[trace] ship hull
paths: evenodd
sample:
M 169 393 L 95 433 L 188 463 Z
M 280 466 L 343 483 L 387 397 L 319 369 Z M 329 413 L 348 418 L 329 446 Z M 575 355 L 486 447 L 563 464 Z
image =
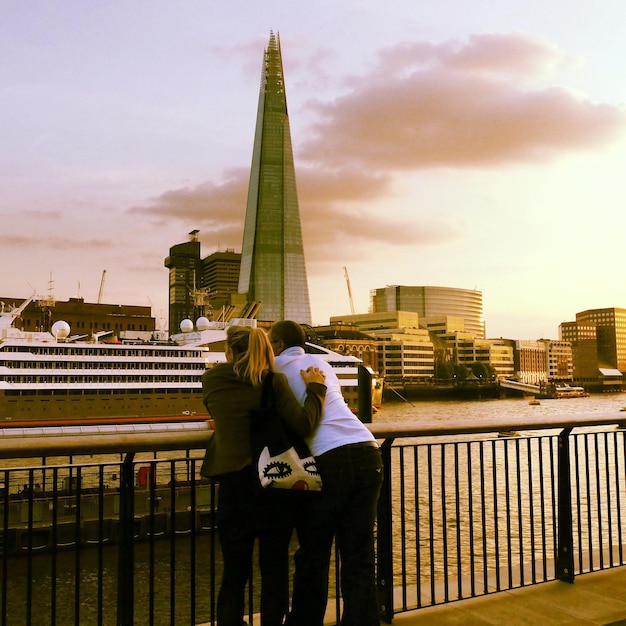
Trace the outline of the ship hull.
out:
M 152 390 L 139 392 L 126 390 L 120 390 L 115 393 L 108 391 L 84 392 L 20 393 L 0 392 L 0 427 L 64 426 L 69 425 L 141 423 L 198 421 L 209 417 L 203 404 L 201 389 L 195 390 L 174 391 Z

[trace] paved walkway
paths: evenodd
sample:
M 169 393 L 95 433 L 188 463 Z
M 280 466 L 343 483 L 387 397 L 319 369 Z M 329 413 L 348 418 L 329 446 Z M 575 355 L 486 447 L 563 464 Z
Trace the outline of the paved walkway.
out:
M 626 566 L 577 576 L 574 585 L 558 581 L 546 582 L 523 588 L 495 593 L 485 596 L 457 601 L 434 607 L 430 607 L 396 615 L 393 621 L 393 626 L 446 625 L 480 626 L 484 625 L 527 626 L 578 625 L 626 625 Z
M 484 596 L 456 601 L 441 605 L 398 614 L 393 618 L 393 626 L 436 626 L 440 625 L 469 626 L 592 626 L 596 625 L 611 626 L 626 625 L 626 566 L 577 576 L 574 585 L 558 581 L 545 582 L 522 588 L 494 593 Z M 334 606 L 328 610 L 325 626 L 335 625 Z M 254 620 L 254 624 L 261 623 L 258 614 Z

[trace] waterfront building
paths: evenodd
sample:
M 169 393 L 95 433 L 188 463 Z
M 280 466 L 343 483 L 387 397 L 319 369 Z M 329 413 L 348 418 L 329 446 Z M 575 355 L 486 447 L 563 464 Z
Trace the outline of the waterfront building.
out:
M 596 324 L 597 350 L 598 363 L 600 367 L 617 369 L 622 373 L 626 372 L 626 309 L 612 307 L 614 308 L 594 309 L 576 313 L 576 323 L 581 325 L 592 323 Z
M 516 378 L 521 382 L 538 385 L 538 384 L 547 380 L 548 376 L 545 344 L 535 340 L 515 340 L 514 364 L 515 374 Z
M 573 365 L 572 346 L 569 341 L 540 339 L 538 340 L 515 340 L 515 376 L 522 382 L 533 384 L 552 381 L 571 382 L 573 378 Z
M 416 382 L 433 379 L 435 372 L 435 359 L 434 346 L 427 331 L 417 328 L 406 328 L 402 329 L 381 329 L 373 333 L 378 340 L 378 370 L 388 383 L 400 380 L 404 383 Z
M 598 352 L 596 324 L 594 322 L 580 323 L 576 321 L 564 322 L 559 325 L 559 338 L 565 341 L 569 341 L 572 347 L 573 373 L 573 379 L 580 383 L 592 381 L 596 380 L 598 376 Z
M 513 377 L 515 371 L 514 356 L 514 347 L 509 339 L 479 339 L 468 333 L 455 332 L 438 337 L 452 349 L 453 357 L 452 361 L 454 365 L 464 365 L 470 368 L 473 363 L 482 363 L 492 368 L 495 373 L 496 378 L 501 379 Z
M 567 382 L 572 381 L 573 375 L 573 363 L 571 343 L 568 341 L 558 341 L 554 340 L 540 339 L 539 342 L 544 344 L 546 354 L 548 381 L 558 381 Z
M 626 309 L 611 308 L 607 309 L 592 309 L 577 313 L 575 321 L 563 322 L 559 325 L 559 335 L 561 339 L 570 341 L 572 345 L 573 367 L 573 378 L 576 383 L 583 385 L 592 391 L 621 389 L 623 382 L 623 374 L 626 370 Z
M 370 294 L 370 312 L 405 311 L 415 311 L 422 320 L 432 318 L 450 316 L 463 318 L 464 322 L 464 331 L 477 338 L 485 339 L 485 332 L 482 293 L 474 290 L 432 286 L 402 286 L 396 285 L 372 290 Z
M 51 296 L 36 299 L 27 306 L 14 325 L 20 329 L 29 332 L 50 331 L 54 322 L 63 320 L 70 325 L 72 335 L 90 336 L 94 334 L 110 331 L 108 335 L 101 337 L 105 341 L 117 338 L 147 340 L 153 338 L 156 332 L 156 325 L 150 306 L 142 306 L 85 302 L 81 297 L 71 298 L 67 301 L 56 300 Z M 3 297 L 0 300 L 4 305 L 6 310 L 20 306 L 27 299 Z
M 245 220 L 238 291 L 247 294 L 248 301 L 260 303 L 259 315 L 261 319 L 273 321 L 291 319 L 304 324 L 311 324 L 311 313 L 300 220 L 295 171 L 279 37 L 271 33 L 268 46 L 264 54 Z
M 376 372 L 379 372 L 378 353 L 378 348 L 379 342 L 371 336 L 363 332 L 354 324 L 346 324 L 339 322 L 337 323 L 332 323 L 326 326 L 317 326 L 313 329 L 315 333 L 314 342 L 318 342 L 329 349 L 341 354 L 353 356 L 361 359 L 364 366 L 369 367 Z
M 391 383 L 395 380 L 409 382 L 433 378 L 435 370 L 435 350 L 428 331 L 420 327 L 418 314 L 413 311 L 393 311 L 337 316 L 331 317 L 331 326 L 344 324 L 349 324 L 377 340 L 378 352 L 378 364 L 374 367 L 386 381 Z

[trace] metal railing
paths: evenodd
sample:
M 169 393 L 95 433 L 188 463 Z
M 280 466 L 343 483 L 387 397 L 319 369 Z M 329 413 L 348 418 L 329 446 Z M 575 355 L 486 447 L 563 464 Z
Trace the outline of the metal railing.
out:
M 199 477 L 200 461 L 210 433 L 205 422 L 135 427 L 88 427 L 0 431 L 0 545 L 0 619 L 1 623 L 49 624 L 212 624 L 221 567 L 214 512 L 219 485 Z M 386 476 L 379 503 L 377 535 L 378 580 L 384 621 L 391 622 L 395 613 L 556 579 L 572 582 L 577 574 L 624 564 L 623 544 L 626 522 L 621 510 L 626 494 L 625 432 L 615 427 L 625 416 L 618 413 L 555 417 L 484 422 L 368 424 L 382 445 Z M 255 571 L 249 595 L 249 622 L 256 623 L 258 575 Z M 330 613 L 339 614 L 337 583 Z

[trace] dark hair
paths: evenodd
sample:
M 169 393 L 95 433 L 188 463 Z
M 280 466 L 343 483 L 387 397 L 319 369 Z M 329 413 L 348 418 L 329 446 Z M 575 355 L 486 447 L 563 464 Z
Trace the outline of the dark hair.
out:
M 284 342 L 286 347 L 300 346 L 304 348 L 306 340 L 306 334 L 301 325 L 296 322 L 289 320 L 284 320 L 275 323 L 270 330 L 270 336 L 272 341 L 281 340 Z

